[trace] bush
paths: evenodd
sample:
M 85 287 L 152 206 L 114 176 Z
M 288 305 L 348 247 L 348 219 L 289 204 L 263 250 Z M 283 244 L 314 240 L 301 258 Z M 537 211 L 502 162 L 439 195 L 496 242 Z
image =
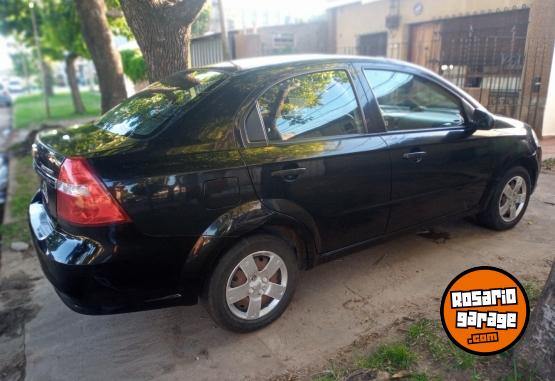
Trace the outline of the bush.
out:
M 121 55 L 124 73 L 135 83 L 146 80 L 147 78 L 146 64 L 142 55 L 139 50 L 124 50 L 120 52 Z

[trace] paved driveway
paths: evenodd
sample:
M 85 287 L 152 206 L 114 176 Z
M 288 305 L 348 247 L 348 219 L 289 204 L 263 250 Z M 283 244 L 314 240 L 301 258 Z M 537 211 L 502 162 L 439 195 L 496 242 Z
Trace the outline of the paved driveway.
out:
M 31 301 L 39 312 L 25 327 L 26 376 L 28 380 L 148 380 L 222 380 L 263 379 L 291 370 L 322 363 L 339 349 L 363 335 L 379 332 L 397 319 L 416 314 L 438 319 L 439 300 L 445 287 L 453 277 L 467 268 L 479 265 L 492 265 L 504 268 L 522 279 L 545 279 L 555 255 L 555 236 L 552 231 L 555 220 L 555 173 L 543 174 L 539 188 L 522 223 L 511 232 L 495 233 L 463 221 L 436 226 L 436 230 L 449 233 L 450 239 L 429 239 L 413 234 L 408 234 L 304 273 L 294 300 L 282 318 L 262 331 L 244 335 L 233 334 L 217 328 L 200 306 L 174 308 L 122 315 L 93 317 L 76 314 L 65 307 L 41 274 L 31 294 Z M 32 273 L 38 272 L 36 260 L 30 256 L 22 266 Z

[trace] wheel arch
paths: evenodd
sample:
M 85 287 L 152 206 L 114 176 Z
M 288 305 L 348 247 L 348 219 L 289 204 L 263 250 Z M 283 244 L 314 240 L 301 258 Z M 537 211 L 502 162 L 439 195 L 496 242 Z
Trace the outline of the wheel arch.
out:
M 299 262 L 299 269 L 304 270 L 313 267 L 317 260 L 317 242 L 319 242 L 317 234 L 298 219 L 266 207 L 264 203 L 257 200 L 242 205 L 223 214 L 207 228 L 203 234 L 198 238 L 188 255 L 181 273 L 181 280 L 195 278 L 202 280 L 207 280 L 218 262 L 227 251 L 242 239 L 260 233 L 273 235 L 282 239 L 295 251 Z
M 481 204 L 482 209 L 488 205 L 492 197 L 496 186 L 505 174 L 508 171 L 516 167 L 523 167 L 529 174 L 531 183 L 532 191 L 533 192 L 537 184 L 539 169 L 535 155 L 530 157 L 518 158 L 504 162 L 503 164 L 498 166 L 493 175 L 489 183 Z

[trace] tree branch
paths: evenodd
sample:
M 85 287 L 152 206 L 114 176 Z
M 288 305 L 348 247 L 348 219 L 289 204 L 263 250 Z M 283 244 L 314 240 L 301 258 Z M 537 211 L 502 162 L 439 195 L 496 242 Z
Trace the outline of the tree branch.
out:
M 166 0 L 164 1 L 160 1 L 159 7 L 159 11 L 163 14 L 164 17 L 168 17 L 171 19 L 180 18 L 182 23 L 190 24 L 198 14 L 202 8 L 206 0 L 176 0 L 172 1 Z

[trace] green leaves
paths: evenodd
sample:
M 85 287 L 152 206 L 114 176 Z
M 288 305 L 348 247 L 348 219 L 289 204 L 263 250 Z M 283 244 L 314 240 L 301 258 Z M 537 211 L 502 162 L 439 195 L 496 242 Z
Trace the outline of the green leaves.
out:
M 195 20 L 192 25 L 192 36 L 195 37 L 201 36 L 207 32 L 209 28 L 211 9 L 211 3 L 207 1 L 204 5 L 202 9 Z
M 43 49 L 45 54 L 56 60 L 61 60 L 68 53 L 86 57 L 88 56 L 88 51 L 82 38 L 80 21 L 76 11 L 75 5 L 72 0 L 49 0 L 43 2 L 42 12 L 44 19 L 41 32 L 43 41 Z
M 133 50 L 124 50 L 120 52 L 122 60 L 123 69 L 125 74 L 135 83 L 142 81 L 147 79 L 147 74 L 146 65 L 143 57 L 139 50 Z

